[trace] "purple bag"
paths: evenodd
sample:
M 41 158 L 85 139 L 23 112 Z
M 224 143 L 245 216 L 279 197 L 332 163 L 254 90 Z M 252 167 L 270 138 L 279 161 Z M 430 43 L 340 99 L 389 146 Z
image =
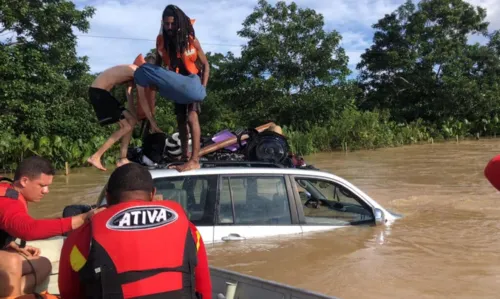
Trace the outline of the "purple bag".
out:
M 212 137 L 212 141 L 216 143 L 221 142 L 227 140 L 231 138 L 238 137 L 230 131 L 226 129 L 217 133 Z M 237 151 L 239 149 L 239 145 L 236 141 L 234 144 L 227 147 L 225 147 L 225 149 L 233 152 Z M 245 140 L 241 142 L 243 146 L 244 144 L 245 146 L 246 142 Z

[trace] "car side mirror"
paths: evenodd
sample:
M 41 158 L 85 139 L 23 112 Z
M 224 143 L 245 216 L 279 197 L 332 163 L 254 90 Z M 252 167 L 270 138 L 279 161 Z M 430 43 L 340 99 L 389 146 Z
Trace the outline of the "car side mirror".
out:
M 63 210 L 63 217 L 72 217 L 81 214 L 89 212 L 91 209 L 96 208 L 96 205 L 91 205 L 73 204 L 75 205 L 70 205 L 66 206 Z
M 374 211 L 375 221 L 376 225 L 381 225 L 385 224 L 386 221 L 385 216 L 383 211 L 377 208 L 375 208 Z

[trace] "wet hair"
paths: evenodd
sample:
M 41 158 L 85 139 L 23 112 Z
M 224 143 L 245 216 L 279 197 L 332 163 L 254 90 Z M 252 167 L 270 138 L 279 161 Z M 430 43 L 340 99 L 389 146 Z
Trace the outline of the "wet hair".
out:
M 112 205 L 129 199 L 129 195 L 127 193 L 132 192 L 136 195 L 141 192 L 143 192 L 145 196 L 153 191 L 154 185 L 152 177 L 146 167 L 136 163 L 129 163 L 115 169 L 109 178 L 106 191 L 108 192 L 107 201 L 108 205 Z M 137 199 L 147 199 L 145 198 L 134 198 Z
M 169 16 L 174 17 L 174 23 L 177 31 L 174 33 L 175 37 L 175 46 L 177 53 L 184 53 L 188 49 L 190 45 L 189 36 L 195 37 L 195 32 L 190 19 L 180 8 L 174 5 L 168 5 L 164 10 L 162 16 L 162 20 Z M 169 51 L 169 37 L 166 31 L 162 25 L 162 30 L 164 42 L 164 47 L 166 51 Z
M 19 165 L 16 170 L 14 176 L 14 181 L 20 180 L 24 176 L 30 179 L 35 179 L 41 176 L 42 173 L 48 175 L 55 176 L 55 169 L 50 161 L 42 157 L 34 155 L 24 159 Z

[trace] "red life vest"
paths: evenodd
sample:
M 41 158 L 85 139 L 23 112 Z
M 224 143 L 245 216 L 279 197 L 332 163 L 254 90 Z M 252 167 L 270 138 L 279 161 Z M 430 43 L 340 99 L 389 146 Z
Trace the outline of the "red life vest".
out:
M 156 201 L 152 202 L 135 201 L 118 204 L 110 207 L 94 216 L 91 223 L 92 234 L 89 255 L 85 264 L 79 272 L 85 290 L 86 298 L 172 298 L 196 298 L 194 269 L 197 263 L 197 254 L 196 245 L 192 235 L 188 219 L 182 207 L 174 201 Z
M 0 200 L 20 200 L 27 212 L 27 204 L 25 200 L 21 194 L 12 187 L 13 180 L 5 177 L 0 177 Z M 0 229 L 0 249 L 3 248 L 11 242 L 15 240 L 16 238 L 10 235 L 6 232 Z M 21 243 L 21 247 L 25 246 L 26 242 L 23 240 Z
M 494 188 L 500 191 L 500 155 L 497 155 L 490 160 L 486 166 L 484 170 L 484 174 L 486 178 Z

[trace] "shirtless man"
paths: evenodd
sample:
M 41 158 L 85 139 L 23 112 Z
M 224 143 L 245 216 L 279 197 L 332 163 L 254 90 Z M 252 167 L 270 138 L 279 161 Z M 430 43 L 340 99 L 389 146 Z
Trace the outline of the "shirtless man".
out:
M 105 171 L 106 169 L 101 163 L 101 157 L 111 146 L 121 138 L 120 153 L 120 157 L 117 163 L 118 167 L 130 162 L 127 158 L 127 152 L 133 129 L 137 121 L 132 92 L 134 73 L 138 66 L 132 64 L 125 64 L 112 67 L 104 71 L 94 80 L 89 89 L 89 97 L 101 127 L 118 122 L 120 128 L 111 135 L 108 139 L 87 161 L 98 169 Z M 128 107 L 126 110 L 117 99 L 109 92 L 116 84 L 127 84 L 126 96 L 127 96 Z

